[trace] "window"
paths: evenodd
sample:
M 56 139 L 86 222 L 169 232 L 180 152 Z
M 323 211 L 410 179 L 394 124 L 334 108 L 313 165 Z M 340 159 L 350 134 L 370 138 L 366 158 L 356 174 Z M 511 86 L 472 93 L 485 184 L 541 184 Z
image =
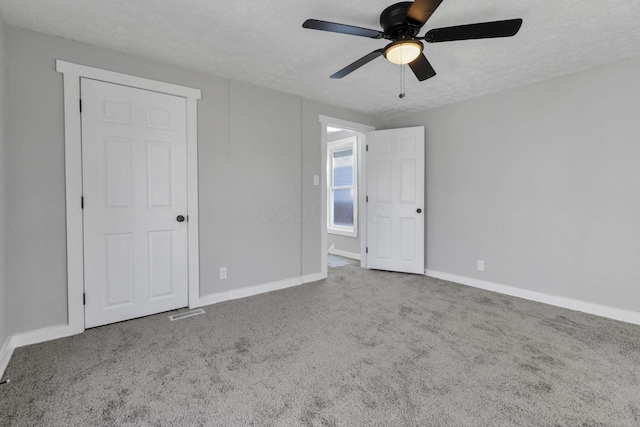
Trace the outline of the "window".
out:
M 329 179 L 328 186 L 328 233 L 357 237 L 357 136 L 352 136 L 328 143 L 328 175 Z

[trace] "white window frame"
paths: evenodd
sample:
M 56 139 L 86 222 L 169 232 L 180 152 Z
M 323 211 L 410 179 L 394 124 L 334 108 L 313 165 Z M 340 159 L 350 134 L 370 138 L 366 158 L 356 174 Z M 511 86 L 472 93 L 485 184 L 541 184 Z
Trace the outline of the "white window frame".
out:
M 327 233 L 345 236 L 357 238 L 358 234 L 358 140 L 357 136 L 353 135 L 348 137 L 327 143 Z M 354 220 L 353 227 L 342 226 L 333 224 L 333 211 L 334 207 L 333 198 L 333 190 L 338 189 L 353 189 L 353 218 Z M 333 182 L 333 152 L 342 151 L 351 149 L 353 154 L 353 185 L 344 187 L 334 187 Z

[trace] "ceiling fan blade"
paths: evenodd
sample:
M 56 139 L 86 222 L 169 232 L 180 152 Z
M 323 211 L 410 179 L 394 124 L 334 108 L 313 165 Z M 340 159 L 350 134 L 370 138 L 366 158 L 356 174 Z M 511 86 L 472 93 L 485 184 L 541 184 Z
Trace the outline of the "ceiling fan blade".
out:
M 420 27 L 422 27 L 435 11 L 443 0 L 415 0 L 408 12 L 406 19 L 408 23 Z
M 435 76 L 436 72 L 435 71 L 423 53 L 412 62 L 408 64 L 420 82 Z
M 377 30 L 369 29 L 348 25 L 312 19 L 308 19 L 303 24 L 303 28 L 312 29 L 345 34 L 378 39 L 385 37 L 383 32 Z
M 368 54 L 356 61 L 334 74 L 330 76 L 333 79 L 338 79 L 342 78 L 361 67 L 375 59 L 383 54 L 384 49 L 378 49 Z
M 433 43 L 451 41 L 488 38 L 509 37 L 514 36 L 519 30 L 522 24 L 522 19 L 513 19 L 508 20 L 480 23 L 440 28 L 429 30 L 424 37 L 425 42 Z

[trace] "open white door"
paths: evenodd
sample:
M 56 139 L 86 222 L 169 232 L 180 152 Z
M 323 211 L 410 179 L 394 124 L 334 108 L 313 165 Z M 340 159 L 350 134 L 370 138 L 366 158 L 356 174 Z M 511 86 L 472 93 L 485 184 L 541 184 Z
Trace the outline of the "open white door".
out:
M 188 306 L 188 257 L 186 143 L 186 102 L 184 98 L 83 78 L 81 82 L 82 102 L 82 161 L 83 168 L 85 289 L 86 295 L 85 324 L 87 328 Z
M 424 274 L 424 261 L 425 193 L 424 180 L 425 166 L 424 127 L 407 128 L 367 132 L 367 141 L 368 149 L 366 153 L 367 181 L 367 268 L 410 273 Z

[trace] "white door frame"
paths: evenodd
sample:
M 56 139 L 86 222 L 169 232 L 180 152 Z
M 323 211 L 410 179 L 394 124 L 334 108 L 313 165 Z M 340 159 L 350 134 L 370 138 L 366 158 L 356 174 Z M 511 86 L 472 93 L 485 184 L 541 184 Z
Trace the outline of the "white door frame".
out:
M 358 206 L 365 206 L 366 199 L 366 191 L 360 189 L 366 189 L 366 157 L 365 153 L 366 143 L 366 132 L 375 130 L 375 127 L 331 117 L 320 115 L 319 120 L 321 124 L 321 186 L 320 190 L 321 196 L 321 274 L 322 278 L 326 278 L 328 274 L 327 259 L 327 181 L 328 174 L 327 167 L 327 125 L 332 125 L 347 130 L 355 131 L 358 135 L 358 157 L 360 161 L 358 169 Z M 358 223 L 358 235 L 361 236 L 361 267 L 367 268 L 366 245 L 366 233 L 367 217 L 366 208 L 358 209 L 359 214 Z
M 57 330 L 56 336 L 49 339 L 81 333 L 85 328 L 83 297 L 84 289 L 83 217 L 81 205 L 82 189 L 81 125 L 80 100 L 80 81 L 82 77 L 186 98 L 187 136 L 187 193 L 188 215 L 188 272 L 189 306 L 196 306 L 199 299 L 199 255 L 198 232 L 198 194 L 197 147 L 197 100 L 202 98 L 200 90 L 128 75 L 57 60 L 56 71 L 63 74 L 64 98 L 65 175 L 66 189 L 67 272 L 68 318 L 68 325 Z

